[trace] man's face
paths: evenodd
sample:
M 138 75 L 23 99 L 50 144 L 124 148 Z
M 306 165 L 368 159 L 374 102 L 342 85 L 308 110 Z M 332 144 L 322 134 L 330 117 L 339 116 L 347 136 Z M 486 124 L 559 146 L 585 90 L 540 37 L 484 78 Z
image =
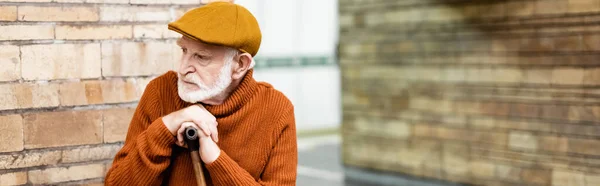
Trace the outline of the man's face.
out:
M 176 42 L 182 49 L 183 54 L 180 62 L 180 66 L 178 74 L 178 93 L 182 100 L 192 103 L 204 101 L 220 94 L 231 84 L 232 64 L 235 53 L 230 52 L 226 47 L 212 45 L 203 43 L 186 37 L 183 37 Z

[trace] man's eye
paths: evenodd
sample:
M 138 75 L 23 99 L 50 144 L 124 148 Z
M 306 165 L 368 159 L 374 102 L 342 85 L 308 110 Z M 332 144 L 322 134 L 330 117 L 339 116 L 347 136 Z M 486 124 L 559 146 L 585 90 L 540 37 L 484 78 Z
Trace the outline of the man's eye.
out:
M 204 59 L 204 56 L 198 55 L 197 54 L 193 56 L 195 57 L 195 58 L 199 60 Z
M 187 49 L 186 48 L 182 48 L 182 52 L 185 53 L 187 52 Z

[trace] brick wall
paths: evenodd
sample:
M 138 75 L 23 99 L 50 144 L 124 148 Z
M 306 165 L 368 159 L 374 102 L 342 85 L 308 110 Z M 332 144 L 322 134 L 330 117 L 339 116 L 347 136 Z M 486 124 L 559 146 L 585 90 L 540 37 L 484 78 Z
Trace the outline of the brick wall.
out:
M 0 0 L 0 185 L 47 184 L 83 184 L 100 185 L 115 153 L 121 148 L 129 122 L 139 98 L 148 82 L 153 78 L 175 67 L 180 52 L 174 41 L 180 35 L 167 30 L 167 23 L 181 15 L 188 9 L 199 6 L 201 0 Z
M 343 161 L 348 165 L 398 172 L 419 177 L 482 185 L 582 185 L 593 186 L 600 184 L 600 0 L 505 0 L 491 1 L 457 0 L 450 1 L 434 0 L 371 0 L 340 0 L 340 39 L 339 58 L 342 70 L 343 104 Z

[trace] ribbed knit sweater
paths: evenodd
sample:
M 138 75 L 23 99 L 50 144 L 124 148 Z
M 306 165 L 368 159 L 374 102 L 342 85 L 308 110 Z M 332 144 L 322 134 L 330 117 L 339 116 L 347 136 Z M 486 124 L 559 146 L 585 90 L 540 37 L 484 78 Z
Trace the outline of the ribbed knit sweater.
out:
M 283 94 L 276 90 L 269 84 L 255 81 L 250 70 L 238 86 L 222 105 L 205 105 L 206 109 L 217 118 L 219 137 L 218 145 L 221 150 L 220 156 L 213 163 L 205 165 L 204 173 L 208 185 L 295 185 L 297 161 L 296 131 L 292 104 Z M 144 92 L 131 121 L 123 148 L 116 154 L 111 168 L 105 177 L 105 185 L 141 185 L 145 186 L 154 185 L 182 185 L 191 186 L 196 184 L 191 158 L 187 149 L 175 145 L 176 139 L 169 131 L 162 121 L 162 117 L 170 113 L 192 105 L 180 99 L 177 92 L 177 76 L 175 72 L 171 71 L 149 82 Z

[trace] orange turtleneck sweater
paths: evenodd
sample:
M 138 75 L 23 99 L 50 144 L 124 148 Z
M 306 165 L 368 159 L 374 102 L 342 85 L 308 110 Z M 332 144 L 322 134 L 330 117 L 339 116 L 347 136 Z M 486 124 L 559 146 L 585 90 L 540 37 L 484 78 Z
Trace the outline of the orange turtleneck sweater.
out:
M 254 71 L 250 70 L 236 89 L 222 105 L 205 105 L 206 109 L 217 118 L 219 135 L 218 145 L 221 150 L 221 154 L 213 163 L 205 165 L 205 177 L 208 185 L 295 185 L 297 162 L 296 130 L 292 103 L 281 93 L 268 84 L 256 82 L 251 75 Z M 196 185 L 191 158 L 187 149 L 175 145 L 176 139 L 165 126 L 162 121 L 163 116 L 191 105 L 180 99 L 177 92 L 177 76 L 175 72 L 170 71 L 149 83 L 137 107 L 129 127 L 127 136 L 123 147 L 116 155 L 111 168 L 105 177 L 105 185 L 141 185 L 145 186 L 154 185 Z

